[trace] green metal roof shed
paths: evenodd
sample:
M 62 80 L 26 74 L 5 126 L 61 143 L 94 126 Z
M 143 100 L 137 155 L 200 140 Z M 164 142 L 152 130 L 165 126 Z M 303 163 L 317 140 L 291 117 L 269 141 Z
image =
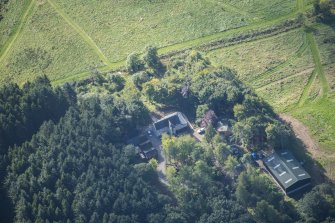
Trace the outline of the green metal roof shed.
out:
M 288 195 L 297 191 L 311 184 L 311 178 L 310 176 L 290 152 L 286 150 L 282 150 L 277 152 L 274 152 L 262 160 L 265 166 L 278 183 L 284 191 Z

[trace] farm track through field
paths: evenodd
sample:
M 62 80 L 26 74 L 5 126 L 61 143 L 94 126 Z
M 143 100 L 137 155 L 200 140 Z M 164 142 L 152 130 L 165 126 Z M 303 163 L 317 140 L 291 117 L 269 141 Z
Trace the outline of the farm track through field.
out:
M 170 46 L 159 48 L 158 52 L 161 57 L 165 57 L 168 55 L 181 53 L 194 47 L 198 48 L 207 44 L 214 43 L 212 42 L 218 41 L 225 37 L 236 33 L 235 29 L 219 34 L 221 34 L 221 38 L 215 37 L 217 38 L 213 40 L 205 41 L 203 39 L 209 37 L 217 36 L 217 34 L 212 35 L 199 38 L 195 40 L 188 41 Z M 56 85 L 64 83 L 68 81 L 81 80 L 85 78 L 90 75 L 90 71 L 84 71 L 79 73 L 71 75 L 67 75 L 67 78 L 62 78 L 52 81 L 53 84 Z M 289 30 L 261 38 L 257 38 L 253 40 L 249 40 L 234 44 L 230 45 L 225 45 L 217 47 L 213 50 L 216 50 L 221 48 L 232 47 L 237 47 L 241 45 L 241 44 L 245 44 L 257 41 L 261 41 L 265 39 L 275 37 L 281 35 L 283 35 L 288 32 L 298 29 L 299 27 Z M 98 71 L 105 72 L 115 70 L 125 66 L 125 59 L 117 62 L 110 63 L 110 66 L 102 66 L 98 67 Z M 255 29 L 253 27 L 247 31 Z M 196 41 L 201 40 L 202 39 L 202 43 Z M 170 49 L 173 46 L 175 50 Z M 264 28 L 268 28 L 265 25 Z M 167 47 L 170 50 L 166 50 Z
M 317 43 L 316 42 L 313 33 L 309 32 L 308 34 L 307 32 L 307 37 L 310 47 L 313 58 L 314 64 L 315 62 L 315 67 L 317 74 L 319 77 L 321 82 L 322 88 L 322 97 L 327 97 L 329 90 L 329 85 L 325 75 L 323 67 L 321 61 L 320 54 Z
M 216 50 L 224 48 L 233 48 L 241 46 L 243 44 L 247 44 L 251 43 L 258 42 L 283 35 L 296 30 L 300 28 L 298 27 L 299 28 L 294 28 L 284 32 L 276 33 L 269 35 L 265 37 L 248 40 L 238 43 L 233 43 L 229 45 L 226 45 L 222 44 L 221 46 L 217 46 L 213 49 L 208 50 L 206 51 Z M 53 84 L 56 85 L 64 83 L 68 81 L 80 80 L 84 79 L 91 74 L 90 73 L 89 71 L 85 71 L 72 75 L 68 75 L 68 77 L 59 79 L 53 81 Z M 125 60 L 121 60 L 121 61 L 110 63 L 110 66 L 103 66 L 97 68 L 101 72 L 106 72 L 119 69 L 125 66 Z M 181 53 L 192 48 L 193 47 L 188 47 L 180 50 L 176 53 L 175 54 Z M 207 43 L 205 42 L 202 44 L 196 45 L 197 48 L 205 46 L 211 42 Z M 168 54 L 162 54 L 159 49 L 159 53 L 161 57 L 167 57 Z M 163 49 L 165 48 L 160 48 Z
M 36 1 L 37 0 L 31 0 L 29 1 L 31 2 L 27 1 L 25 10 L 24 11 L 17 25 L 14 29 L 13 32 L 2 48 L 0 54 L 0 64 L 2 63 L 5 58 L 8 54 L 11 48 L 16 41 L 17 39 L 20 35 L 30 15 L 31 15 L 35 5 Z
M 217 2 L 229 11 L 232 12 L 242 15 L 246 17 L 249 17 L 250 15 L 250 13 L 246 12 L 231 5 L 226 3 L 221 2 Z M 251 19 L 256 21 L 260 19 L 256 18 L 255 19 Z
M 297 3 L 299 12 L 303 13 L 305 9 L 305 4 L 304 0 L 297 0 Z
M 195 39 L 163 47 L 158 50 L 160 55 L 165 55 L 175 51 L 187 50 L 193 47 L 201 46 L 212 42 L 217 41 L 227 36 L 248 31 L 255 29 L 259 29 L 268 27 L 272 26 L 289 19 L 293 18 L 300 12 L 304 10 L 304 0 L 297 0 L 297 10 L 294 11 L 288 14 L 274 19 L 269 21 L 262 21 L 256 22 L 248 26 L 245 26 L 205 36 Z M 106 65 L 98 68 L 99 70 L 104 72 L 112 70 L 122 68 L 125 64 L 125 60 L 120 61 L 116 62 L 110 62 L 90 36 L 78 25 L 52 0 L 47 0 L 49 3 L 62 18 L 73 28 L 94 51 L 99 57 Z M 28 18 L 32 11 L 32 9 L 36 0 L 31 0 L 31 1 L 26 10 L 22 16 L 21 20 L 15 33 L 7 45 L 1 53 L 0 62 L 3 60 L 19 35 L 23 28 Z M 90 74 L 89 70 L 72 75 L 67 75 L 67 77 L 53 81 L 53 84 L 61 84 L 67 81 L 77 80 L 87 78 Z M 232 6 L 225 4 L 224 6 L 229 10 L 238 12 L 242 15 L 247 13 L 239 10 Z
M 307 68 L 307 69 L 302 71 L 298 73 L 297 73 L 287 76 L 281 78 L 273 81 L 269 83 L 262 85 L 256 88 L 256 90 L 261 90 L 267 87 L 275 84 L 279 84 L 281 82 L 289 79 L 295 77 L 303 75 L 307 72 L 311 71 L 315 68 Z
M 314 70 L 310 76 L 305 87 L 304 88 L 302 93 L 297 104 L 300 108 L 306 101 L 312 85 L 315 80 L 316 80 L 317 74 L 316 70 L 314 68 Z
M 305 51 L 308 47 L 308 44 L 306 36 L 305 36 L 302 44 L 298 50 L 290 57 L 285 61 L 276 66 L 269 70 L 259 75 L 251 81 L 252 85 L 257 88 L 263 86 L 257 86 L 256 84 L 257 82 L 265 77 L 270 75 L 289 65 L 297 59 L 300 58 Z
M 323 68 L 320 57 L 320 55 L 317 44 L 314 38 L 313 33 L 308 33 L 307 36 L 311 50 L 311 51 L 315 65 L 315 69 L 309 79 L 307 83 L 299 100 L 298 105 L 300 107 L 304 105 L 307 100 L 308 96 L 308 92 L 309 93 L 313 83 L 315 82 L 319 74 L 320 78 L 323 96 L 325 96 L 329 91 L 329 87 L 328 82 L 325 76 Z M 317 24 L 312 27 L 314 28 L 321 28 L 325 26 L 324 24 Z
M 89 35 L 77 24 L 57 5 L 51 0 L 48 0 L 49 3 L 62 18 L 71 26 L 94 51 L 99 57 L 103 63 L 105 63 L 108 67 L 112 67 L 112 65 L 107 58 L 103 53 L 101 50 Z

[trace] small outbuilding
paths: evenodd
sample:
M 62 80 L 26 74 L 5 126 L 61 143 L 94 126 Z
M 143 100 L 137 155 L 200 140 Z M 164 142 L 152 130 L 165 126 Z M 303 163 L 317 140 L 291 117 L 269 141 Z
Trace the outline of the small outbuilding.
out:
M 217 129 L 216 129 L 219 134 L 223 137 L 228 137 L 232 135 L 232 133 L 231 129 L 228 124 L 223 124 L 222 122 L 218 122 L 217 127 Z
M 153 158 L 157 158 L 158 157 L 158 153 L 157 149 L 153 148 L 152 148 L 148 150 L 146 150 L 140 153 L 141 158 L 149 160 Z
M 136 152 L 136 153 L 140 155 L 141 158 L 150 160 L 152 158 L 156 158 L 158 154 L 158 153 L 157 149 L 154 148 L 151 142 L 147 136 L 148 135 L 140 135 L 138 136 L 133 138 L 128 141 L 128 144 L 131 144 L 135 146 Z
M 290 152 L 286 150 L 283 150 L 278 152 L 274 152 L 262 160 L 265 166 L 270 173 L 280 186 L 284 192 L 288 195 L 296 192 L 310 185 L 311 183 L 311 178 L 310 176 Z

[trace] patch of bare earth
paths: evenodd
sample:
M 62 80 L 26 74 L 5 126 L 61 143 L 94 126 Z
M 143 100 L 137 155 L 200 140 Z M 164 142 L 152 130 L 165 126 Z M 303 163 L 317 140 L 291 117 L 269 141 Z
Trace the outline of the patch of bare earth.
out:
M 297 138 L 301 140 L 305 146 L 306 150 L 310 153 L 314 161 L 321 157 L 325 155 L 322 151 L 321 151 L 319 146 L 311 136 L 307 127 L 299 121 L 291 116 L 287 114 L 280 114 L 280 118 L 284 121 L 290 125 L 295 134 Z M 311 175 L 317 183 L 320 183 L 325 181 L 324 175 L 323 172 L 319 166 L 315 163 L 313 166 Z
M 320 149 L 319 147 L 313 138 L 310 136 L 308 128 L 299 121 L 291 116 L 286 114 L 280 114 L 280 118 L 291 126 L 297 138 L 298 138 L 303 142 L 306 147 L 307 151 L 311 154 L 313 158 L 317 158 L 318 154 L 319 152 L 320 154 Z

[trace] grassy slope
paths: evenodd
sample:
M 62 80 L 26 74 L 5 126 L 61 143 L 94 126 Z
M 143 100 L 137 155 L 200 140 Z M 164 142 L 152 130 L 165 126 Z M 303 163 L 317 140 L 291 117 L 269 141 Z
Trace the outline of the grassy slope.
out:
M 99 57 L 106 65 L 110 65 L 110 63 L 107 58 L 102 52 L 101 50 L 95 43 L 80 26 L 77 25 L 76 22 L 71 19 L 54 1 L 50 0 L 48 0 L 48 2 L 55 10 L 66 22 L 69 25 L 79 34 L 82 38 L 95 52 Z
M 100 66 L 103 64 L 92 48 L 86 44 L 78 33 L 73 30 L 71 26 L 64 22 L 64 20 L 48 3 L 44 2 L 35 7 L 29 20 L 16 40 L 15 43 L 3 61 L 3 66 L 0 67 L 0 82 L 4 82 L 10 80 L 21 83 L 34 78 L 34 76 L 47 73 L 53 81 L 55 77 L 64 78 L 67 74 L 76 73 L 84 69 L 89 69 L 89 66 Z M 50 75 L 48 74 L 57 74 L 59 75 Z
M 225 65 L 234 68 L 242 79 L 252 87 L 256 88 L 257 92 L 270 103 L 279 111 L 283 111 L 291 104 L 295 103 L 299 100 L 300 95 L 304 88 L 304 85 L 308 80 L 313 70 L 313 61 L 306 35 L 302 29 L 298 29 L 279 35 L 253 42 L 217 50 L 208 53 L 209 58 L 213 60 L 218 65 Z
M 56 17 L 52 12 L 49 16 L 37 17 L 36 20 L 46 19 L 52 24 L 58 21 L 61 16 L 65 26 L 70 26 L 100 58 L 88 64 L 109 64 L 100 68 L 105 70 L 122 65 L 120 61 L 125 59 L 126 55 L 133 51 L 138 51 L 148 44 L 153 44 L 163 48 L 160 53 L 168 52 L 172 50 L 189 47 L 220 38 L 225 34 L 224 30 L 240 27 L 248 29 L 247 25 L 254 24 L 249 28 L 256 28 L 260 25 L 272 25 L 280 20 L 270 21 L 278 16 L 290 17 L 294 16 L 295 3 L 289 0 L 281 1 L 277 0 L 265 4 L 271 11 L 259 10 L 257 19 L 252 13 L 241 10 L 240 6 L 228 1 L 201 0 L 193 1 L 189 0 L 177 2 L 171 0 L 167 1 L 112 1 L 102 0 L 98 4 L 94 1 L 83 2 L 82 0 L 67 1 L 61 0 L 40 0 L 36 4 L 52 4 L 54 9 L 60 16 Z M 46 74 L 59 83 L 63 80 L 68 80 L 88 77 L 87 66 L 73 61 L 76 65 L 77 73 L 73 73 L 74 69 L 68 69 L 68 66 L 61 66 L 62 69 L 49 69 Z M 18 75 L 16 71 L 6 65 L 19 55 L 11 55 L 12 51 L 19 54 L 20 49 L 9 48 L 10 52 L 5 59 L 7 63 L 2 65 L 1 70 L 11 77 Z M 260 7 L 262 0 L 256 0 L 248 3 L 245 7 L 255 8 Z M 22 46 L 24 42 L 31 42 L 31 39 L 26 40 L 24 35 L 13 47 L 17 48 Z M 47 11 L 44 7 L 39 7 L 36 15 L 46 15 Z M 80 56 L 83 61 L 91 60 L 91 52 L 86 58 L 85 54 Z M 64 52 L 60 56 L 69 58 L 70 51 Z M 38 37 L 33 45 L 39 43 Z M 35 33 L 40 36 L 46 33 Z M 281 7 L 279 2 L 286 6 Z M 26 69 L 31 70 L 29 65 Z M 196 38 L 205 36 L 198 40 Z M 189 42 L 190 38 L 195 40 Z M 78 40 L 77 36 L 73 41 Z M 236 32 L 245 30 L 241 29 Z
M 312 134 L 317 138 L 321 146 L 328 151 L 335 152 L 335 141 L 334 137 L 335 133 L 335 118 L 334 114 L 335 106 L 335 92 L 330 88 L 330 84 L 332 84 L 335 76 L 334 71 L 335 60 L 333 56 L 335 51 L 335 47 L 333 43 L 328 41 L 330 39 L 335 37 L 335 31 L 333 28 L 322 25 L 317 27 L 316 32 L 308 34 L 309 39 L 314 62 L 316 66 L 314 80 L 311 80 L 311 84 L 306 87 L 306 92 L 309 92 L 309 95 L 317 94 L 316 97 L 307 98 L 304 103 L 299 104 L 299 107 L 293 108 L 291 112 L 298 118 L 304 122 L 311 130 Z
M 335 180 L 334 164 L 335 154 L 334 150 L 335 146 L 334 136 L 335 134 L 335 118 L 334 114 L 335 106 L 335 97 L 331 98 L 326 98 L 313 100 L 308 102 L 302 106 L 291 110 L 290 113 L 298 119 L 302 121 L 309 129 L 311 133 L 317 141 L 321 148 L 321 150 L 318 155 L 317 158 L 319 162 L 323 167 L 326 171 L 326 174 L 330 179 Z M 318 87 L 320 91 L 321 86 Z
M 10 16 L 5 18 L 3 22 L 1 22 L 1 28 L 3 28 L 4 35 L 2 36 L 1 40 L 0 63 L 0 65 L 21 33 L 34 8 L 36 1 L 37 0 L 31 0 L 29 1 L 16 3 L 12 2 L 9 3 L 8 8 L 9 6 L 9 11 L 7 12 Z M 16 18 L 11 16 L 17 16 L 20 18 Z
M 220 49 L 209 52 L 207 55 L 215 64 L 223 64 L 236 70 L 242 80 L 247 81 L 254 80 L 262 76 L 266 76 L 265 72 L 272 71 L 282 64 L 289 60 L 289 58 L 294 56 L 301 46 L 304 38 L 303 32 L 300 30 L 295 30 L 272 37 L 255 41 L 251 43 L 246 43 L 230 47 Z M 253 67 L 249 65 L 253 63 Z
M 187 0 L 183 1 L 129 1 L 104 0 L 100 1 L 98 6 L 94 0 L 84 4 L 82 0 L 75 0 L 70 2 L 63 0 L 57 0 L 67 13 L 71 13 L 73 17 L 82 27 L 85 26 L 85 31 L 97 42 L 112 61 L 118 61 L 124 59 L 129 52 L 141 50 L 145 45 L 150 44 L 156 45 L 159 47 L 170 45 L 192 39 L 218 32 L 250 24 L 252 19 L 240 13 L 236 10 L 232 11 L 220 2 L 211 0 L 203 1 L 198 0 L 196 1 Z
M 0 23 L 0 46 L 1 52 L 4 47 L 4 45 L 7 41 L 13 34 L 17 28 L 17 27 L 22 16 L 27 9 L 31 1 L 19 0 L 12 0 L 7 3 L 7 7 L 6 7 L 8 10 L 5 17 L 4 17 Z

